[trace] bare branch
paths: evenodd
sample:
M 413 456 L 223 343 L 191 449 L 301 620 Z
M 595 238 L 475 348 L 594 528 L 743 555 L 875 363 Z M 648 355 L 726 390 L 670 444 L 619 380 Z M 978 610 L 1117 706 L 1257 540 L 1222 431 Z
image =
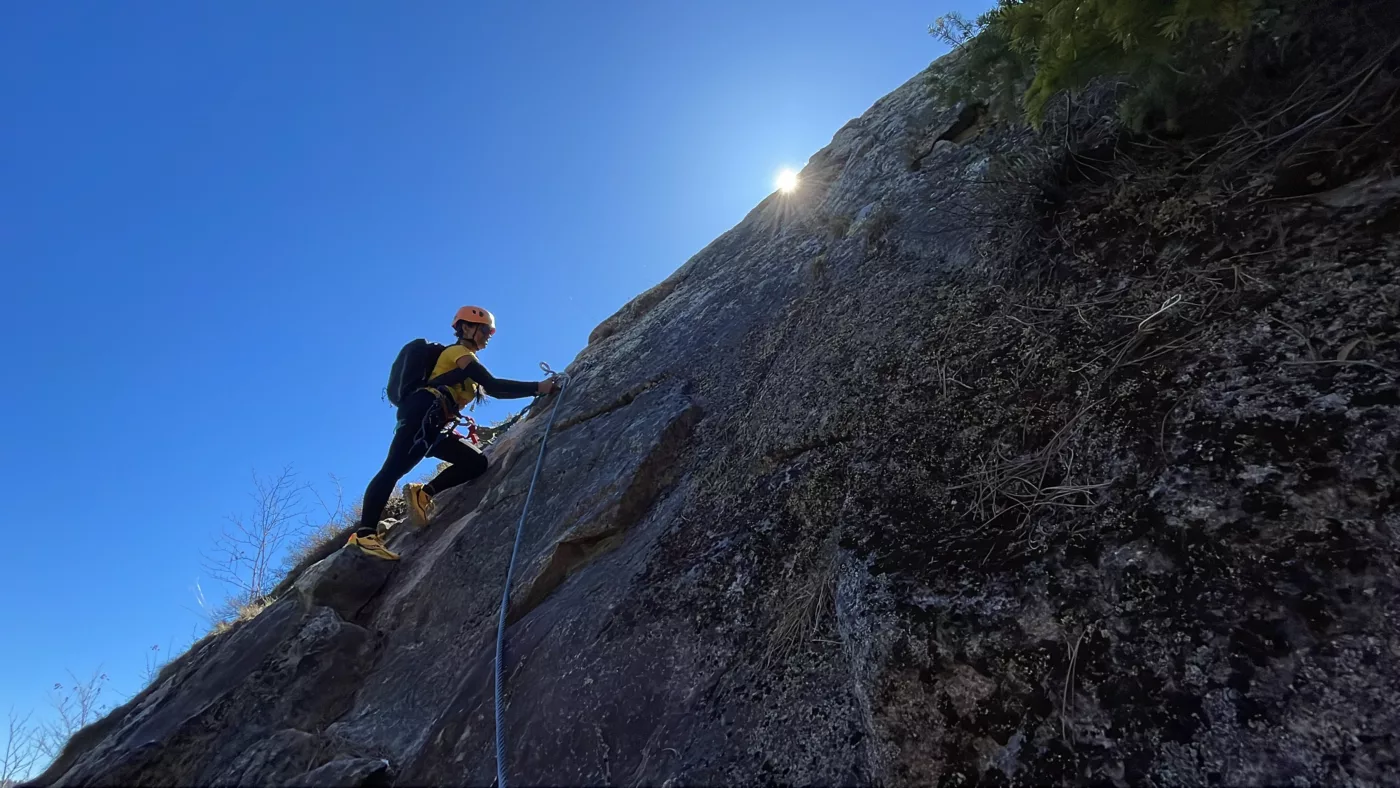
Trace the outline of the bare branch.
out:
M 38 745 L 38 728 L 29 723 L 33 712 L 20 716 L 12 706 L 8 714 L 5 740 L 0 743 L 0 788 L 29 778 L 37 765 L 41 754 Z
M 231 587 L 234 591 L 219 609 L 220 618 L 260 600 L 276 583 L 275 562 L 287 544 L 300 537 L 305 528 L 304 494 L 312 488 L 299 480 L 289 464 L 274 475 L 262 476 L 253 471 L 253 487 L 249 494 L 253 505 L 248 515 L 230 515 L 226 526 L 220 532 L 211 551 L 203 555 L 204 569 L 215 579 Z

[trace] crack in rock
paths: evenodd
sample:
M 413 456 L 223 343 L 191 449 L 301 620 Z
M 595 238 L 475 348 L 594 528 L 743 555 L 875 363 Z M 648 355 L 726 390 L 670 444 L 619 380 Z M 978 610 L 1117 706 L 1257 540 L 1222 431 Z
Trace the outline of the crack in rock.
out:
M 620 544 L 626 532 L 643 518 L 663 491 L 675 481 L 675 467 L 695 425 L 703 416 L 702 408 L 690 403 L 672 419 L 631 475 L 626 488 L 601 515 L 571 528 L 569 533 L 557 542 L 542 568 L 528 585 L 520 601 L 513 605 L 507 620 L 513 624 L 537 607 L 574 572 L 597 556 L 611 550 Z
M 638 396 L 654 387 L 667 379 L 668 375 L 663 374 L 625 392 L 615 399 L 607 404 L 568 418 L 558 423 L 555 428 L 555 433 L 561 433 L 579 424 L 610 413 L 630 405 Z

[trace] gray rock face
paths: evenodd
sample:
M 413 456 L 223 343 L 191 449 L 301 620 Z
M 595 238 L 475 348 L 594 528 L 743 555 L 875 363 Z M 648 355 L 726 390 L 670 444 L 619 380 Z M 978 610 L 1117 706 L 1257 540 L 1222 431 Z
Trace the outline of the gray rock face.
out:
M 1129 218 L 1078 250 L 1042 249 L 1062 269 L 1048 284 L 997 276 L 1001 257 L 950 194 L 1026 139 L 930 101 L 917 78 L 847 125 L 805 168 L 797 195 L 774 195 L 667 279 L 601 324 L 575 362 L 528 519 L 510 607 L 507 655 L 508 774 L 514 785 L 1048 782 L 1168 783 L 1386 782 L 1397 779 L 1400 679 L 1396 559 L 1400 421 L 1394 236 L 1290 213 L 1296 235 L 1267 272 L 1215 262 L 1254 249 L 1213 226 L 1205 207 L 1197 236 L 1149 235 L 1150 219 Z M 392 567 L 337 552 L 258 618 L 201 648 L 40 782 L 58 785 L 487 785 L 494 780 L 492 661 L 500 586 L 545 422 L 546 402 L 492 445 L 490 474 L 444 499 L 437 523 L 393 541 L 404 560 Z M 1111 227 L 1108 212 L 1084 226 Z
M 295 583 L 293 591 L 301 597 L 303 605 L 310 607 L 322 606 L 330 608 L 345 620 L 355 620 L 363 609 L 376 597 L 389 577 L 397 567 L 395 563 L 367 556 L 358 550 L 340 549 L 308 568 Z

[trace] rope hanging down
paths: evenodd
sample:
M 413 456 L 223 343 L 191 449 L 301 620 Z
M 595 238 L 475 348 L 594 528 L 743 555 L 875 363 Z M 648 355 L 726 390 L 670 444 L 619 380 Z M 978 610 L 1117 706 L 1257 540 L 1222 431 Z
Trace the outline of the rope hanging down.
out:
M 514 543 L 508 564 L 499 612 L 495 659 L 494 701 L 497 784 L 498 788 L 507 788 L 505 772 L 506 752 L 503 694 L 503 663 L 506 623 L 513 573 L 531 500 L 543 462 L 546 446 L 555 417 L 561 408 L 569 381 L 567 375 L 553 371 L 546 362 L 540 362 L 540 368 L 560 385 L 559 399 L 553 407 L 542 438 L 539 452 L 515 535 Z

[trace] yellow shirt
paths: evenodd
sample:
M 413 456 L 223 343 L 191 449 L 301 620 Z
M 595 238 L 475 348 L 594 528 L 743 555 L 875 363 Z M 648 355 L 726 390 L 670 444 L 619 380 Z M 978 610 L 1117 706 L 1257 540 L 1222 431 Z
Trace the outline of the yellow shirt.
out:
M 445 349 L 440 355 L 430 376 L 430 380 L 460 367 L 458 362 L 463 356 L 469 357 L 472 361 L 476 360 L 473 352 L 460 344 L 453 344 Z M 446 387 L 452 394 L 459 410 L 469 405 L 476 396 L 477 386 L 475 382 L 469 379 L 459 384 Z

